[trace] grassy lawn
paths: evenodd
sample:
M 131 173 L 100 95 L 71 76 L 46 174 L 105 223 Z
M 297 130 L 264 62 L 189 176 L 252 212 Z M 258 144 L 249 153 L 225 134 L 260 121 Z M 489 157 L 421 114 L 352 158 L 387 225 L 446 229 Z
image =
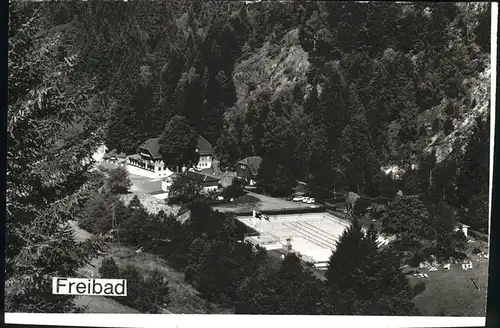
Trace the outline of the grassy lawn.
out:
M 184 274 L 169 267 L 166 262 L 157 256 L 147 253 L 142 253 L 136 254 L 132 248 L 121 246 L 110 245 L 110 248 L 106 250 L 110 256 L 114 257 L 116 262 L 120 266 L 131 264 L 144 272 L 146 272 L 156 269 L 160 270 L 169 281 L 171 303 L 166 309 L 174 313 L 199 314 L 216 313 L 220 314 L 231 313 L 232 309 L 225 309 L 204 300 L 199 296 L 197 290 L 191 285 L 184 281 Z M 119 303 L 111 298 L 96 296 L 80 296 L 75 300 L 75 304 L 83 309 L 85 313 L 139 313 L 139 311 Z M 98 270 L 104 257 L 93 258 L 91 264 L 79 269 L 80 273 L 90 276 L 99 277 Z M 77 222 L 71 221 L 70 223 L 75 231 L 75 238 L 79 241 L 84 241 L 93 235 L 77 226 Z
M 110 253 L 111 253 L 120 267 L 130 264 L 145 272 L 151 271 L 156 268 L 168 279 L 170 291 L 170 303 L 165 309 L 174 313 L 197 314 L 202 314 L 219 313 L 217 314 L 231 313 L 231 309 L 225 309 L 204 300 L 199 296 L 197 290 L 192 286 L 184 281 L 184 274 L 169 267 L 167 263 L 157 256 L 146 253 L 135 254 L 132 249 L 125 247 L 121 247 L 115 246 Z
M 82 308 L 84 313 L 130 313 L 134 314 L 136 313 L 141 313 L 135 309 L 129 307 L 120 303 L 113 299 L 102 296 L 79 296 L 75 299 L 75 303 L 78 307 Z
M 477 256 L 467 252 L 473 264 L 473 270 L 462 270 L 460 264 L 452 264 L 450 270 L 444 270 L 440 266 L 439 271 L 429 272 L 416 268 L 412 268 L 421 272 L 426 272 L 429 277 L 419 279 L 409 275 L 410 282 L 414 285 L 419 281 L 426 282 L 426 289 L 420 294 L 415 297 L 415 302 L 417 306 L 422 312 L 423 315 L 431 316 L 443 314 L 447 316 L 485 316 L 486 310 L 486 303 L 488 272 L 488 260 L 483 258 L 477 260 Z M 476 241 L 468 245 L 469 250 L 473 247 L 478 246 L 487 254 L 487 245 L 483 242 Z M 477 290 L 470 278 L 475 281 L 480 290 Z

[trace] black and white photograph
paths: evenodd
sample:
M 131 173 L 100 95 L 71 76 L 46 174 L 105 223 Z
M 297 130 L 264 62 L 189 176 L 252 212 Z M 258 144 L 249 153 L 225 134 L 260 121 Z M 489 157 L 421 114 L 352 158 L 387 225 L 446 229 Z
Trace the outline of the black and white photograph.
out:
M 494 118 L 492 54 L 492 4 L 487 2 L 253 1 L 9 1 L 7 149 L 5 313 L 108 314 L 166 314 L 171 314 L 462 317 L 485 318 L 487 306 Z

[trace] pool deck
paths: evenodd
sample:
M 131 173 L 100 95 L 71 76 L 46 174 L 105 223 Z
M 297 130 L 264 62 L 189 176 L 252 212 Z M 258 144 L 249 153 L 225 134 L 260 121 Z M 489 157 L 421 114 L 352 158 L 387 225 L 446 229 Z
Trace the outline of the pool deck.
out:
M 290 241 L 292 250 L 302 256 L 304 260 L 312 262 L 326 262 L 336 247 L 336 243 L 340 236 L 349 225 L 350 223 L 331 214 L 325 212 L 323 213 L 287 214 L 279 215 L 270 215 L 269 220 L 263 220 L 255 219 L 251 216 L 238 216 L 237 219 L 241 222 L 259 233 L 259 236 L 251 236 L 252 242 L 257 243 L 264 247 L 269 244 L 281 244 L 282 248 L 286 247 L 288 238 Z
M 268 215 L 269 220 L 261 219 L 256 219 L 248 215 L 241 215 L 236 217 L 236 219 L 258 233 L 246 237 L 248 241 L 270 250 L 284 249 L 290 241 L 292 250 L 302 257 L 305 261 L 315 263 L 327 262 L 335 248 L 340 237 L 349 226 L 350 222 L 335 215 L 327 212 L 322 212 L 318 213 L 288 214 L 272 215 Z M 385 239 L 381 237 L 379 239 L 381 243 L 386 243 Z

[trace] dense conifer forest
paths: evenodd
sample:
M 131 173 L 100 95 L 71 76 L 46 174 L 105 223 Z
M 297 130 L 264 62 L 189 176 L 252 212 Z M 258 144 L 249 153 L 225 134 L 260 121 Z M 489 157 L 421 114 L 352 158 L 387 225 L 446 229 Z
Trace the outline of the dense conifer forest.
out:
M 84 251 L 72 244 L 67 220 L 81 210 L 78 203 L 97 182 L 80 160 L 87 158 L 102 141 L 111 149 L 131 154 L 147 139 L 164 135 L 167 126 L 182 125 L 192 139 L 197 132 L 213 144 L 221 167 L 230 169 L 242 158 L 257 155 L 263 157 L 258 179 L 270 195 L 289 196 L 297 180 L 306 182 L 314 197 L 320 200 L 332 197 L 332 191 L 353 191 L 368 197 L 395 197 L 398 190 L 415 198 L 398 201 L 389 210 L 396 216 L 410 208 L 428 227 L 425 233 L 439 235 L 439 223 L 445 221 L 445 209 L 476 231 L 488 233 L 488 211 L 490 107 L 490 5 L 485 3 L 433 3 L 279 2 L 163 1 L 26 3 L 11 2 L 9 22 L 8 213 L 8 220 L 7 303 L 24 311 L 63 312 L 71 308 L 71 299 L 48 299 L 36 292 L 47 285 L 51 262 L 62 275 L 72 276 L 95 249 L 89 243 Z M 278 272 L 263 269 L 261 254 L 253 254 L 236 242 L 221 218 L 198 203 L 192 210 L 211 217 L 215 225 L 208 227 L 203 219 L 192 223 L 193 232 L 176 226 L 180 243 L 171 260 L 190 273 L 189 278 L 210 299 L 234 305 L 237 313 L 279 313 L 332 314 L 341 313 L 418 314 L 410 300 L 413 292 L 394 263 L 398 261 L 392 250 L 379 249 L 369 232 L 365 234 L 354 223 L 342 238 L 359 248 L 359 257 L 345 269 L 351 277 L 360 268 L 373 273 L 374 285 L 341 281 L 346 273 L 331 271 L 327 288 L 303 270 L 295 257 L 287 258 Z M 193 260 L 197 243 L 222 252 L 228 268 L 240 266 L 239 259 L 247 257 L 249 262 L 232 278 L 230 287 L 213 277 L 226 275 L 219 259 L 211 259 L 205 252 L 202 260 Z M 381 167 L 400 167 L 403 177 L 396 181 L 382 172 Z M 353 253 L 340 249 L 329 261 L 344 261 Z M 397 282 L 393 290 L 382 291 L 386 276 Z M 400 223 L 387 220 L 384 230 L 397 232 Z M 213 238 L 197 232 L 204 227 L 215 234 Z M 416 237 L 434 239 L 416 230 Z M 384 261 L 383 274 L 374 267 Z M 297 297 L 294 286 L 305 286 Z M 332 303 L 331 299 L 345 299 L 346 303 Z M 70 248 L 72 253 L 52 251 Z M 429 219 L 418 211 L 429 211 Z M 310 307 L 310 299 L 321 305 Z M 395 258 L 388 264 L 381 258 Z
M 451 203 L 465 206 L 472 196 L 477 196 L 487 181 L 487 172 L 475 166 L 487 165 L 489 124 L 489 91 L 488 87 L 490 6 L 482 3 L 464 4 L 329 3 L 325 2 L 285 3 L 275 1 L 250 4 L 211 1 L 205 2 L 139 2 L 127 3 L 91 2 L 87 4 L 61 4 L 44 6 L 43 21 L 48 33 L 61 33 L 64 38 L 59 46 L 60 53 L 78 53 L 71 82 L 78 86 L 92 80 L 96 85 L 87 96 L 93 98 L 94 110 L 105 113 L 105 141 L 109 148 L 130 153 L 145 139 L 159 135 L 174 115 L 184 116 L 195 131 L 217 146 L 217 155 L 223 164 L 232 165 L 243 157 L 265 154 L 265 169 L 282 172 L 283 179 L 307 181 L 320 193 L 331 190 L 333 185 L 375 196 L 384 192 L 380 166 L 395 165 L 407 169 L 413 164 L 421 164 L 417 180 L 402 189 L 408 193 L 439 193 Z M 440 180 L 453 181 L 453 185 L 443 186 Z M 480 141 L 483 147 L 466 146 Z M 437 171 L 428 180 L 426 171 Z M 414 179 L 410 169 L 406 180 Z

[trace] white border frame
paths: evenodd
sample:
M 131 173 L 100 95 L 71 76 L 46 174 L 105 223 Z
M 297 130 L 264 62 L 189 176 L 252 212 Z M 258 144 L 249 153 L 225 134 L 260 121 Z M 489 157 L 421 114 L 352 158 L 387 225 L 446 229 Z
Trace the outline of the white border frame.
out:
M 334 323 L 336 327 L 355 327 L 369 324 L 370 328 L 381 327 L 435 327 L 467 327 L 486 326 L 486 317 L 430 317 L 416 316 L 412 317 L 390 316 L 314 316 L 300 315 L 282 316 L 260 315 L 218 315 L 214 314 L 206 315 L 150 314 L 76 314 L 26 313 L 5 313 L 5 322 L 9 324 L 33 325 L 45 325 L 113 327 L 159 327 L 167 325 L 174 328 L 197 327 L 211 325 L 244 328 L 254 328 L 258 326 L 272 326 L 305 327 L 313 325 L 323 325 L 327 327 Z M 491 77 L 490 138 L 490 192 L 489 196 L 490 232 L 491 234 L 491 206 L 493 171 L 493 159 L 495 127 L 497 37 L 498 3 L 492 1 L 491 6 L 492 15 L 491 20 Z

